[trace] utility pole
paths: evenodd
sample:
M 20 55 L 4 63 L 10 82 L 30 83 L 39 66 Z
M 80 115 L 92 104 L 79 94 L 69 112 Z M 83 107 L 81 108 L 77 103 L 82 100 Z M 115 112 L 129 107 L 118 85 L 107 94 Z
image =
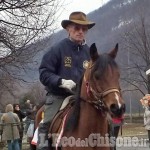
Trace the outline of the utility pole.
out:
M 149 68 L 146 72 L 147 78 L 147 82 L 148 90 L 148 94 L 150 94 L 150 70 Z
M 131 88 L 131 85 L 129 83 L 129 99 L 130 113 L 130 123 L 132 123 L 132 104 L 131 91 L 130 92 Z M 129 77 L 128 75 L 130 81 L 130 56 L 129 47 L 128 49 L 128 69 Z

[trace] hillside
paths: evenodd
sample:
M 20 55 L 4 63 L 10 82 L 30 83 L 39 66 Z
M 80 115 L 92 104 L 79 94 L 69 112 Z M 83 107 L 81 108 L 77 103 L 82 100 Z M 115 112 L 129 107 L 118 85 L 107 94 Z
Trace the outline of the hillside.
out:
M 88 14 L 88 18 L 96 23 L 95 27 L 90 30 L 89 31 L 87 35 L 87 42 L 90 46 L 93 42 L 97 45 L 99 52 L 105 52 L 113 48 L 116 43 L 119 43 L 119 54 L 117 57 L 117 62 L 121 69 L 121 73 L 122 71 L 121 77 L 126 75 L 127 73 L 124 68 L 127 67 L 128 63 L 128 53 L 126 47 L 124 47 L 123 35 L 127 32 L 131 32 L 129 31 L 134 28 L 134 24 L 139 24 L 142 15 L 146 18 L 146 23 L 150 25 L 150 18 L 149 13 L 150 1 L 148 0 L 111 0 L 110 2 L 96 10 Z M 65 30 L 62 30 L 58 32 L 49 37 L 47 37 L 41 41 L 35 44 L 42 50 L 38 55 L 34 57 L 36 64 L 31 66 L 27 76 L 24 78 L 26 78 L 32 81 L 33 80 L 38 80 L 38 68 L 43 55 L 51 45 L 52 44 L 68 36 L 67 35 Z M 131 92 L 130 95 L 127 91 L 124 95 L 128 107 L 132 102 L 132 111 L 141 111 L 141 106 L 139 102 L 139 100 L 142 96 L 140 93 L 136 92 Z M 121 85 L 122 89 L 123 90 L 129 87 L 130 86 L 126 84 L 122 81 Z M 127 107 L 127 112 L 131 108 Z M 146 93 L 146 89 L 143 89 L 145 92 Z M 68 18 L 63 18 L 66 19 Z

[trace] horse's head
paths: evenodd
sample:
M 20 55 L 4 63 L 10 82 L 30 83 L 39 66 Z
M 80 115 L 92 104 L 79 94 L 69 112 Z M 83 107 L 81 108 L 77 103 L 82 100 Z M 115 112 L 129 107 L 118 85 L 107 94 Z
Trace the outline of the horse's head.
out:
M 116 47 L 107 54 L 98 55 L 97 49 L 95 45 L 96 44 L 92 44 L 90 48 L 90 52 L 91 60 L 88 67 L 85 72 L 84 77 L 82 84 L 81 96 L 82 98 L 87 100 L 88 102 L 93 104 L 96 108 L 109 113 L 112 117 L 121 117 L 122 115 L 125 111 L 125 105 L 121 95 L 119 80 L 120 75 L 118 67 L 115 61 L 114 60 L 117 54 L 118 49 L 118 45 L 117 43 Z

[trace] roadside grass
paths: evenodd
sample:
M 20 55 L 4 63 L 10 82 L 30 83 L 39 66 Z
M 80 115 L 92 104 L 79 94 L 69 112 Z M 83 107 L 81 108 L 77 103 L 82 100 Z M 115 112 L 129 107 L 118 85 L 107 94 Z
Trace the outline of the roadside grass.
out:
M 125 123 L 122 127 L 122 135 L 121 135 L 121 131 L 120 129 L 119 135 L 121 136 L 138 136 L 147 135 L 147 131 L 143 125 L 142 123 Z

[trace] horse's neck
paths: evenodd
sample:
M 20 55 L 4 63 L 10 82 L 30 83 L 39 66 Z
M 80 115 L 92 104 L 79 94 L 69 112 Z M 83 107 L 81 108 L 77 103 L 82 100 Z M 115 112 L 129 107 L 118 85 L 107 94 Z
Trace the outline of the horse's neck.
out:
M 105 135 L 105 133 L 106 133 L 108 129 L 108 125 L 107 120 L 105 115 L 103 115 L 101 111 L 96 109 L 93 104 L 92 104 L 87 101 L 91 101 L 94 100 L 89 91 L 88 87 L 85 86 L 87 86 L 85 81 L 83 81 L 81 88 L 80 97 L 83 99 L 81 103 L 80 114 L 80 129 L 81 127 L 83 131 L 84 129 L 86 133 L 88 128 L 89 133 L 96 132 L 94 133 L 99 133 L 103 135 Z
M 88 128 L 89 132 L 93 132 L 103 134 L 103 136 L 106 131 L 107 133 L 108 128 L 106 116 L 103 115 L 100 111 L 96 110 L 96 109 L 93 105 L 88 103 L 89 102 L 82 102 L 81 105 L 80 122 L 83 130 L 83 127 L 86 131 Z

